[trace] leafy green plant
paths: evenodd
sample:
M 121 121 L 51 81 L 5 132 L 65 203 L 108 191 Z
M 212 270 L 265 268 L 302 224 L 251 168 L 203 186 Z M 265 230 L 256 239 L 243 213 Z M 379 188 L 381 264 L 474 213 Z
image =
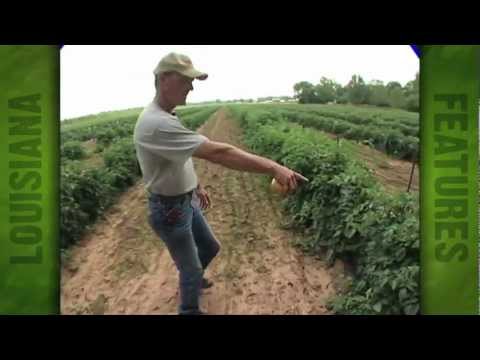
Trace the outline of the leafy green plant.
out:
M 278 119 L 277 114 L 246 107 L 230 106 L 230 110 L 244 129 L 246 144 L 255 152 L 273 159 L 304 174 L 310 181 L 285 200 L 284 209 L 292 225 L 304 232 L 304 241 L 299 244 L 304 251 L 317 255 L 325 255 L 330 265 L 338 258 L 351 262 L 355 267 L 354 280 L 349 290 L 329 303 L 329 307 L 339 314 L 416 314 L 419 310 L 419 267 L 418 200 L 415 195 L 403 194 L 399 196 L 388 195 L 379 185 L 367 169 L 355 160 L 355 155 L 345 150 L 339 151 L 336 142 L 323 135 Z
M 82 159 L 86 157 L 86 153 L 84 148 L 83 148 L 81 143 L 78 141 L 70 141 L 63 144 L 60 149 L 60 156 L 65 159 L 74 160 L 78 160 Z
M 357 141 L 369 141 L 379 150 L 397 158 L 410 160 L 415 159 L 418 153 L 418 137 L 419 131 L 418 114 L 400 110 L 384 110 L 377 108 L 364 108 L 356 106 L 334 105 L 266 105 L 262 104 L 250 106 L 245 116 L 249 117 L 252 111 L 259 122 L 263 122 L 265 117 L 278 121 L 283 120 L 297 123 L 305 127 L 310 127 Z M 259 112 L 264 113 L 261 117 Z
M 195 130 L 208 120 L 212 114 L 218 110 L 218 106 L 211 106 L 206 108 L 198 109 L 192 113 L 191 112 L 184 115 L 179 114 L 179 118 L 186 127 L 192 130 Z

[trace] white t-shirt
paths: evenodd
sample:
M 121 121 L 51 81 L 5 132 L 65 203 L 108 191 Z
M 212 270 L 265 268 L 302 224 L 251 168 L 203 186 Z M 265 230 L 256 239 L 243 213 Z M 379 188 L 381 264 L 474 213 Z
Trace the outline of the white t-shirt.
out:
M 160 108 L 158 104 L 151 102 L 142 112 L 137 121 L 134 132 L 134 142 L 137 156 L 146 188 L 150 193 L 172 196 L 183 194 L 197 188 L 198 182 L 191 157 L 194 152 L 208 138 L 184 127 L 176 116 L 169 113 Z

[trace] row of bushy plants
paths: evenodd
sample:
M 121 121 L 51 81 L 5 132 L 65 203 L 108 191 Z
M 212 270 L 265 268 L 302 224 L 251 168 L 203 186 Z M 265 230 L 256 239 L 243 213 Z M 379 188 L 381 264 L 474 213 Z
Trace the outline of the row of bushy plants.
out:
M 382 126 L 376 122 L 371 122 L 360 125 L 338 118 L 324 116 L 309 112 L 275 109 L 271 108 L 272 115 L 279 119 L 295 122 L 299 124 L 334 134 L 347 139 L 359 141 L 369 144 L 376 149 L 394 157 L 407 160 L 417 160 L 419 149 L 418 129 L 410 128 L 402 124 Z
M 336 314 L 417 314 L 419 310 L 419 256 L 418 199 L 412 194 L 388 195 L 365 166 L 354 160 L 352 155 L 339 150 L 334 141 L 320 133 L 309 131 L 297 125 L 275 119 L 265 111 L 256 111 L 252 108 L 230 106 L 230 110 L 244 129 L 245 141 L 252 151 L 273 159 L 304 174 L 310 181 L 284 201 L 284 208 L 291 225 L 305 233 L 300 244 L 303 250 L 312 254 L 324 256 L 331 265 L 338 257 L 354 265 L 353 282 L 346 292 L 336 297 L 329 305 Z
M 118 195 L 134 183 L 140 175 L 134 148 L 130 138 L 123 138 L 113 143 L 103 154 L 105 166 L 98 168 L 83 168 L 79 161 L 64 162 L 61 171 L 61 227 L 61 247 L 65 248 L 74 243 L 83 235 L 87 225 L 94 223 L 114 201 Z
M 291 109 L 297 111 L 306 111 L 320 115 L 330 117 L 346 120 L 353 123 L 366 125 L 370 123 L 374 123 L 387 126 L 389 124 L 394 126 L 401 124 L 411 128 L 418 129 L 419 127 L 419 114 L 417 113 L 396 109 L 385 109 L 377 107 L 369 106 L 368 107 L 348 105 L 308 105 L 285 105 L 284 108 Z

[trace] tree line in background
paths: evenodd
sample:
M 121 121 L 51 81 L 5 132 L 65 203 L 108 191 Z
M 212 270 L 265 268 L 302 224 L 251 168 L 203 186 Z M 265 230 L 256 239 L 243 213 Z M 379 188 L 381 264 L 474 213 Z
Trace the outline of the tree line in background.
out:
M 415 112 L 419 112 L 419 73 L 417 73 L 414 80 L 410 81 L 403 87 L 399 82 L 394 81 L 384 84 L 382 81 L 376 80 L 366 83 L 360 75 L 353 75 L 349 83 L 345 86 L 325 77 L 321 78 L 319 83 L 315 84 L 305 81 L 298 82 L 294 86 L 295 98 L 302 104 L 318 104 L 333 103 L 346 104 L 348 103 L 358 105 L 365 104 L 383 107 L 393 107 Z
M 252 98 L 248 99 L 243 99 L 223 100 L 217 99 L 214 101 L 199 102 L 195 104 L 206 104 L 217 103 L 215 104 L 224 103 L 253 103 L 276 102 L 297 102 L 296 98 L 295 97 L 287 96 L 269 96 L 265 97 L 259 97 L 255 99 Z

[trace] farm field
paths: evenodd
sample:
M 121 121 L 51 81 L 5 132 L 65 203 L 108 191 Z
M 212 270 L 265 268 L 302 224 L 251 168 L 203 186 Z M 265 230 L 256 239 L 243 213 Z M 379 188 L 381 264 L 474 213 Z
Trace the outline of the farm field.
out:
M 419 274 L 418 193 L 418 168 L 410 181 L 412 166 L 418 152 L 418 116 L 404 111 L 337 105 L 254 104 L 181 108 L 177 111 L 183 123 L 213 140 L 231 143 L 244 149 L 271 158 L 304 174 L 311 181 L 291 196 L 283 198 L 268 189 L 270 179 L 265 176 L 234 171 L 194 158 L 196 172 L 210 194 L 212 206 L 205 215 L 222 245 L 221 252 L 206 273 L 216 284 L 202 295 L 202 307 L 211 314 L 417 314 L 419 309 L 418 278 Z M 176 270 L 161 240 L 157 238 L 147 223 L 146 196 L 135 157 L 131 134 L 141 108 L 109 113 L 69 121 L 62 126 L 61 236 L 62 240 L 62 314 L 175 314 L 178 293 Z

